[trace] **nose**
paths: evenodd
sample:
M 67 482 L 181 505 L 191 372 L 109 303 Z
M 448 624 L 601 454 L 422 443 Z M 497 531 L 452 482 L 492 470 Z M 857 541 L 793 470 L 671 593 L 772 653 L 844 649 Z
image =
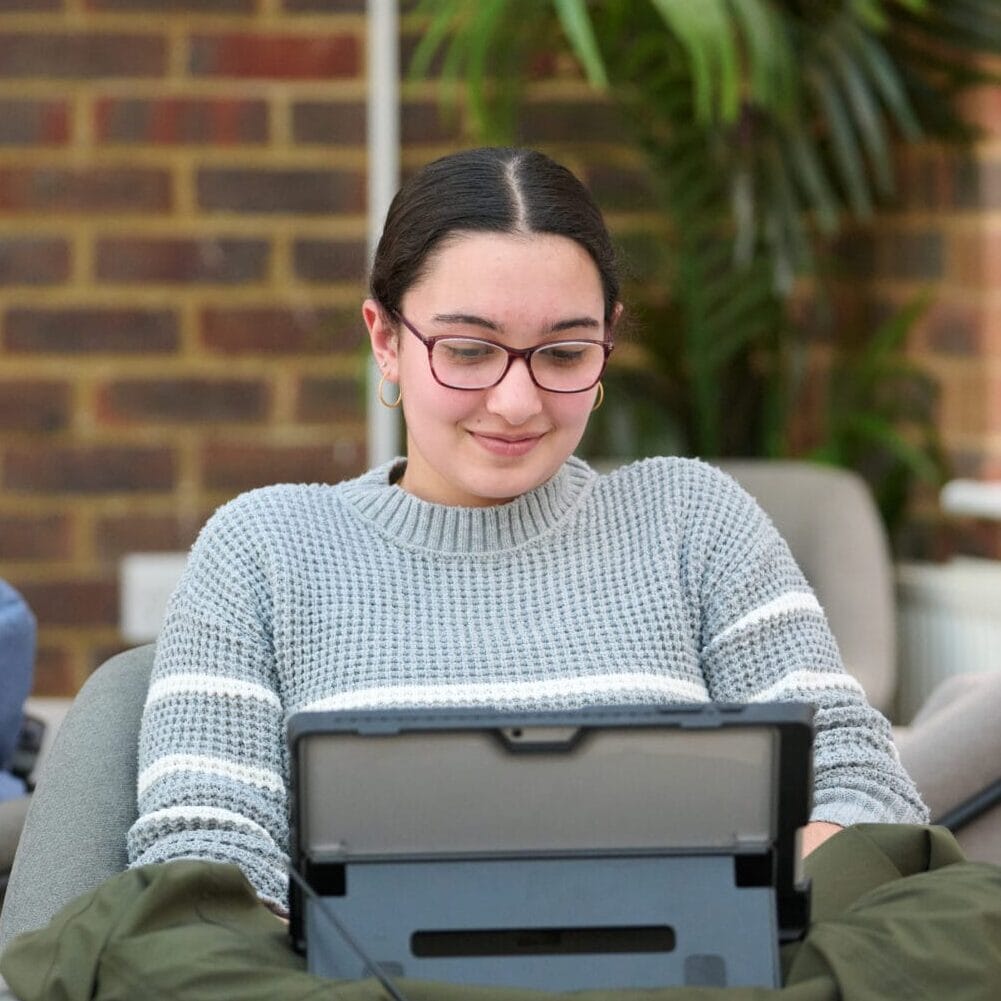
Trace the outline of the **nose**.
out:
M 502 381 L 487 391 L 486 408 L 489 412 L 502 418 L 510 425 L 519 426 L 541 412 L 543 405 L 541 390 L 533 383 L 526 360 L 517 357 L 513 362 Z

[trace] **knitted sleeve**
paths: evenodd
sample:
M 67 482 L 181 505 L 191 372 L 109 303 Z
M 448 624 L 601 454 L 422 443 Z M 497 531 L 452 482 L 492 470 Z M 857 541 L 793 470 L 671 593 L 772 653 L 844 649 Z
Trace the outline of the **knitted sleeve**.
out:
M 286 856 L 288 837 L 283 712 L 275 678 L 268 571 L 245 527 L 249 520 L 239 515 L 243 498 L 220 510 L 207 524 L 192 550 L 184 576 L 172 598 L 157 645 L 154 667 L 139 734 L 138 818 L 127 836 L 130 866 L 194 858 L 237 864 L 267 903 L 284 910 L 287 898 Z
M 846 672 L 822 610 L 785 543 L 758 504 L 727 475 L 702 464 L 703 483 L 689 503 L 689 558 L 700 570 L 694 583 L 701 612 L 700 660 L 711 698 L 721 702 L 803 701 L 815 705 L 815 792 L 812 819 L 846 825 L 862 822 L 926 822 L 928 815 L 916 788 L 900 764 L 887 719 L 869 705 L 860 684 Z

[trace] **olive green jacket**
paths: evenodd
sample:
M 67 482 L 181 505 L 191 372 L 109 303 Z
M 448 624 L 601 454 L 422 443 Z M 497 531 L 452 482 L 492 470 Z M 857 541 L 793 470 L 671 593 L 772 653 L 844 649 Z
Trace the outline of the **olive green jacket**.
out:
M 478 988 L 401 979 L 397 984 L 409 1001 L 715 1001 L 911 1001 L 994 1001 L 1001 996 L 1001 866 L 966 862 L 951 835 L 942 828 L 895 825 L 862 825 L 845 830 L 821 846 L 805 863 L 814 885 L 811 926 L 804 940 L 783 948 L 784 988 L 671 987 L 653 990 L 599 990 L 560 995 L 528 990 Z M 238 868 L 203 862 L 182 861 L 127 871 L 65 906 L 48 927 L 15 940 L 0 959 L 0 972 L 21 1001 L 214 1001 L 319 1001 L 374 1001 L 387 997 L 377 981 L 334 982 L 307 974 L 302 958 L 289 949 L 286 926 L 261 905 Z

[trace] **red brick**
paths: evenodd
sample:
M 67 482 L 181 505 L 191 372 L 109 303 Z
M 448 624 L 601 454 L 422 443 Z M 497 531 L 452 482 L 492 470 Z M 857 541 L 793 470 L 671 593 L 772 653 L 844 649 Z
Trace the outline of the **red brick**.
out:
M 957 166 L 960 156 L 957 151 L 936 146 L 904 145 L 898 150 L 895 170 L 896 186 L 895 202 L 899 206 L 932 210 L 950 207 L 955 204 L 957 196 Z
M 70 387 L 62 382 L 0 379 L 0 431 L 48 432 L 65 428 L 70 423 L 72 406 Z
M 975 479 L 987 479 L 992 478 L 987 456 L 982 449 L 957 449 L 953 448 L 949 453 L 950 471 L 951 475 L 956 478 Z
M 985 402 L 986 412 L 986 430 L 988 434 L 995 435 L 1001 432 L 1001 370 L 992 369 L 986 373 L 986 398 Z
M 363 391 L 359 379 L 331 378 L 305 378 L 300 383 L 296 404 L 296 419 L 306 423 L 329 422 L 364 419 Z
M 67 213 L 82 212 L 126 212 L 161 213 L 170 210 L 172 200 L 170 176 L 166 170 L 139 168 L 100 168 L 78 169 L 9 167 L 0 169 L 0 212 L 12 213 L 21 212 Z
M 979 309 L 967 303 L 937 301 L 930 306 L 913 331 L 914 342 L 933 352 L 949 355 L 975 355 L 980 349 L 983 318 Z
M 996 209 L 1001 208 L 1001 160 L 984 158 L 968 152 L 963 157 L 956 156 L 951 167 L 952 207 L 969 210 Z
M 937 423 L 939 431 L 945 435 L 981 435 L 987 432 L 987 382 L 981 367 L 972 359 L 968 366 L 964 365 L 961 371 L 937 372 L 941 392 Z
M 159 15 L 184 12 L 199 14 L 252 14 L 256 12 L 258 0 L 86 0 L 87 9 L 95 11 L 132 12 L 148 12 Z
M 8 353 L 52 354 L 159 354 L 177 352 L 180 341 L 177 315 L 171 310 L 113 309 L 79 307 L 64 309 L 16 308 L 8 311 L 4 321 L 4 343 Z
M 631 142 L 622 113 L 608 102 L 597 101 L 590 97 L 584 100 L 526 102 L 519 111 L 517 129 L 519 141 L 526 143 L 536 143 L 600 141 L 618 144 L 627 144 Z
M 935 229 L 898 231 L 885 229 L 877 236 L 877 269 L 881 275 L 903 279 L 930 279 L 939 278 L 943 275 L 945 250 L 943 234 Z
M 601 207 L 606 210 L 644 211 L 653 213 L 658 207 L 651 188 L 649 174 L 641 169 L 628 168 L 597 162 L 589 169 L 587 180 L 590 190 Z
M 172 145 L 177 144 L 220 145 L 260 144 L 267 141 L 269 129 L 267 104 L 264 100 L 180 98 L 149 99 L 106 97 L 97 102 L 95 113 L 95 129 L 97 137 L 101 142 Z
M 465 134 L 462 115 L 458 113 L 444 114 L 438 103 L 433 101 L 409 101 L 403 104 L 400 114 L 400 129 L 401 141 L 406 144 L 460 142 Z
M 282 36 L 234 33 L 221 35 L 195 35 L 191 40 L 189 69 L 192 75 L 266 79 L 322 79 L 357 77 L 361 70 L 360 39 L 353 35 L 290 35 Z
M 143 34 L 62 32 L 50 31 L 33 33 L 0 32 L 0 77 L 22 78 L 89 79 L 123 77 L 159 77 L 165 74 L 167 67 L 167 41 L 159 35 Z
M 190 547 L 207 516 L 189 519 L 177 515 L 133 514 L 109 515 L 98 519 L 94 529 L 94 545 L 99 556 L 106 559 L 117 559 L 130 552 L 166 552 L 185 551 Z
M 0 554 L 4 560 L 68 560 L 72 553 L 71 525 L 66 515 L 20 515 L 0 514 Z
M 99 280 L 127 283 L 157 282 L 203 284 L 239 284 L 260 280 L 266 277 L 270 248 L 268 241 L 251 239 L 173 239 L 108 237 L 98 240 L 96 250 L 96 273 Z
M 957 283 L 969 287 L 980 287 L 993 290 L 1001 286 L 1001 226 L 990 229 L 954 233 L 951 238 L 951 253 L 949 274 Z
M 365 180 L 361 172 L 345 170 L 294 170 L 202 168 L 197 175 L 198 204 L 202 210 L 262 214 L 284 213 L 313 215 L 329 213 L 362 212 L 365 207 Z
M 993 453 L 984 453 L 979 456 L 980 462 L 975 471 L 969 471 L 957 470 L 957 476 L 963 476 L 969 478 L 975 478 L 1001 480 L 1001 455 Z
M 978 87 L 967 92 L 958 99 L 958 107 L 965 119 L 983 131 L 984 137 L 1001 136 L 1001 88 L 992 84 Z
M 70 272 L 70 249 L 65 239 L 53 237 L 9 237 L 0 239 L 0 285 L 40 285 L 61 283 L 68 279 Z
M 950 527 L 953 543 L 953 552 L 957 555 L 993 559 L 1001 559 L 1001 523 L 976 519 L 962 519 L 953 522 Z
M 293 248 L 294 268 L 297 277 L 308 282 L 363 282 L 366 276 L 368 261 L 366 245 L 362 242 L 318 239 L 302 239 L 295 241 Z
M 254 308 L 211 308 L 203 310 L 200 319 L 202 345 L 212 351 L 229 354 L 328 354 L 334 351 L 352 351 L 363 343 L 363 323 L 357 310 Z
M 174 486 L 176 461 L 170 448 L 151 446 L 92 446 L 46 445 L 34 443 L 30 446 L 14 445 L 6 448 L 3 464 L 3 486 L 11 492 L 32 493 L 96 494 L 121 492 L 168 491 Z
M 68 106 L 66 101 L 56 100 L 6 99 L 0 101 L 0 146 L 58 146 L 67 144 L 70 134 Z
M 225 421 L 243 422 L 265 420 L 269 409 L 270 393 L 264 382 L 241 379 L 216 380 L 197 378 L 161 379 L 120 380 L 99 388 L 97 412 L 101 422 L 116 424 L 143 422 L 177 424 Z
M 876 245 L 871 232 L 854 230 L 843 233 L 838 239 L 833 249 L 833 264 L 840 276 L 867 278 L 872 276 L 876 267 Z
M 66 697 L 75 695 L 78 685 L 74 658 L 70 650 L 63 646 L 40 641 L 36 656 L 32 692 L 35 696 L 52 697 Z
M 4 13 L 25 12 L 51 12 L 63 9 L 64 0 L 0 0 L 0 12 Z
M 331 13 L 362 12 L 366 10 L 366 0 L 284 0 L 283 8 L 286 13 Z
M 345 144 L 354 145 L 364 143 L 367 135 L 367 116 L 365 104 L 358 102 L 327 101 L 299 101 L 292 106 L 293 139 L 298 144 Z
M 980 349 L 984 355 L 994 358 L 1001 357 L 1001 301 L 994 300 L 994 302 L 985 304 L 980 313 Z
M 117 625 L 119 615 L 117 582 L 112 578 L 92 577 L 44 583 L 32 582 L 22 582 L 18 588 L 37 617 L 40 626 L 57 625 L 63 626 L 80 625 Z
M 333 444 L 312 446 L 224 443 L 210 443 L 204 450 L 201 463 L 203 483 L 207 488 L 220 491 L 237 492 L 277 482 L 335 482 L 361 472 L 364 467 L 365 456 L 363 443 L 351 441 L 339 448 Z

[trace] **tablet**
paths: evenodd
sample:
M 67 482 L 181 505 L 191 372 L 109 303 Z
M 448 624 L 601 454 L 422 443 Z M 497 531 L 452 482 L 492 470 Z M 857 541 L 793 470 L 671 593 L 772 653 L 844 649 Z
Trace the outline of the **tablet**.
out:
M 310 971 L 338 978 L 364 977 L 371 971 L 354 946 L 388 974 L 461 983 L 563 990 L 681 984 L 778 986 L 778 944 L 803 933 L 808 911 L 808 889 L 799 876 L 798 830 L 808 821 L 812 782 L 812 708 L 801 704 L 708 704 L 522 713 L 484 709 L 297 713 L 289 720 L 292 866 L 312 892 L 293 881 L 290 903 L 292 940 L 306 952 Z

